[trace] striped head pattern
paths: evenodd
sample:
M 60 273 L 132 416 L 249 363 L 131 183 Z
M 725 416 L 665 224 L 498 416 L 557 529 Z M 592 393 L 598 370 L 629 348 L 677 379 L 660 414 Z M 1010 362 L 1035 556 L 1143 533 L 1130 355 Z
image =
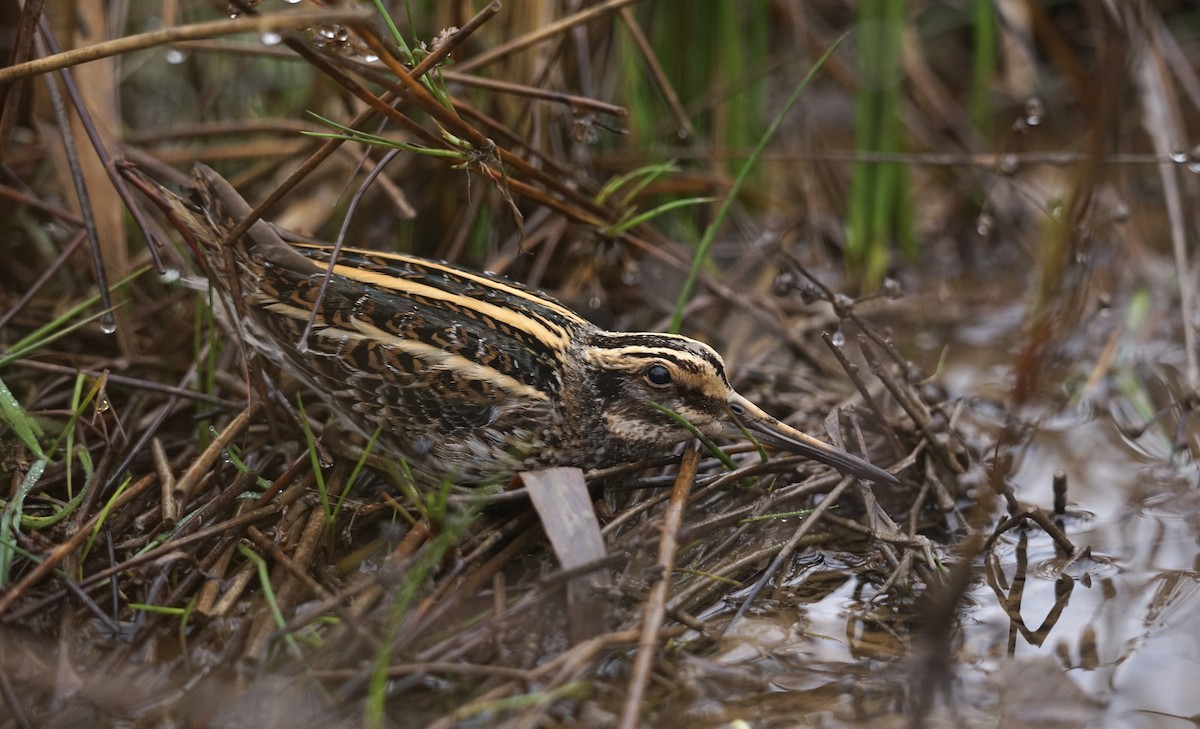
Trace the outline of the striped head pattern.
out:
M 584 389 L 591 392 L 593 399 L 589 405 L 600 414 L 600 427 L 616 440 L 627 443 L 629 447 L 661 450 L 688 437 L 689 432 L 662 409 L 669 410 L 708 436 L 717 437 L 727 433 L 730 425 L 728 403 L 734 392 L 727 379 L 723 360 L 711 347 L 684 336 L 652 333 L 618 333 L 597 331 L 582 353 L 581 359 L 589 380 Z

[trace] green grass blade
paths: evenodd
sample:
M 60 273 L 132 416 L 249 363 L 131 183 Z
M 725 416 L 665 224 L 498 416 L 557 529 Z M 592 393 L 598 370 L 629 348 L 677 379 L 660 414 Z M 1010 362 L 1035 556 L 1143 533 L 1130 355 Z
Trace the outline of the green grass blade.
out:
M 382 430 L 382 425 L 375 430 L 347 479 L 343 488 L 333 509 L 334 520 L 340 512 L 349 493 L 360 473 L 365 466 L 368 457 L 375 445 Z
M 663 214 L 675 209 L 709 203 L 717 198 L 703 197 L 674 200 L 647 211 L 622 220 L 612 229 L 604 232 L 607 237 L 614 238 L 619 236 L 626 231 Z
M 301 395 L 297 393 L 296 399 L 300 416 L 299 420 L 303 431 L 323 512 L 326 525 L 332 528 L 333 522 L 333 512 L 331 506 L 314 434 L 311 429 L 305 412 Z
M 97 521 L 82 550 L 79 561 L 80 565 L 83 564 L 101 530 L 102 530 L 105 524 L 107 517 L 115 506 L 116 502 L 127 488 L 132 484 L 132 477 L 127 477 L 114 492 L 101 510 L 100 517 Z
M 855 97 L 855 148 L 861 158 L 878 153 L 895 153 L 902 150 L 901 97 L 901 48 L 905 3 L 899 0 L 864 0 L 859 4 L 858 31 L 858 58 L 860 81 Z M 893 243 L 907 255 L 915 255 L 915 237 L 912 233 L 912 212 L 907 210 L 907 171 L 899 163 L 860 161 L 853 165 L 846 228 L 846 262 L 849 270 L 857 275 L 864 289 L 876 288 L 888 269 L 890 248 Z
M 43 431 L 35 419 L 31 418 L 0 378 L 0 418 L 7 422 L 24 445 L 40 460 L 48 460 L 42 449 L 38 438 L 43 435 Z
M 13 497 L 0 513 L 0 589 L 7 586 L 12 566 L 16 553 L 14 548 L 18 541 L 17 537 L 20 531 L 22 513 L 25 499 L 40 479 L 47 464 L 47 460 L 39 459 L 32 464 Z
M 730 190 L 715 217 L 705 230 L 692 263 L 691 269 L 678 298 L 668 332 L 678 333 L 682 324 L 683 311 L 693 292 L 700 270 L 707 258 L 719 227 L 727 216 L 741 188 L 760 158 L 767 144 L 778 130 L 787 114 L 797 102 L 816 74 L 847 36 L 843 35 L 832 44 L 807 73 L 776 115 L 767 130 L 759 139 L 753 151 L 741 168 Z
M 666 162 L 645 166 L 633 170 L 613 178 L 606 183 L 595 198 L 596 204 L 603 204 L 615 193 L 633 180 L 639 180 L 622 198 L 621 204 L 625 205 L 643 189 L 664 174 L 677 171 L 679 169 L 674 160 Z
M 393 20 L 381 0 L 373 0 L 375 6 L 379 14 L 383 19 L 393 39 L 399 48 L 403 56 L 405 61 L 411 64 L 415 62 L 413 54 L 403 36 L 399 31 Z
M 395 648 L 395 635 L 429 575 L 441 564 L 444 557 L 466 531 L 474 517 L 474 510 L 466 509 L 458 515 L 458 519 L 447 519 L 441 528 L 424 547 L 402 578 L 393 599 L 379 649 L 374 656 L 368 682 L 364 721 L 367 727 L 388 727 L 386 707 L 387 686 L 390 681 L 388 671 Z M 449 481 L 437 491 L 443 492 L 441 498 L 432 493 L 429 498 L 444 502 L 448 499 L 450 486 Z
M 9 353 L 0 359 L 0 368 L 22 358 L 103 316 L 110 312 L 104 311 L 98 312 L 61 329 L 65 324 L 81 312 L 93 306 L 101 300 L 99 294 L 95 294 L 72 307 L 48 323 L 40 327 L 11 345 Z M 139 276 L 150 270 L 150 266 L 144 266 L 132 272 L 109 287 L 109 292 L 116 292 Z
M 971 8 L 972 46 L 972 84 L 969 104 L 972 124 L 980 139 L 990 139 L 990 130 L 992 114 L 991 99 L 992 82 L 996 69 L 998 40 L 997 35 L 998 29 L 994 0 L 972 0 Z
M 239 551 L 255 565 L 258 578 L 271 614 L 278 628 L 283 629 L 288 624 L 279 607 L 278 602 L 271 583 L 269 570 L 265 560 L 246 544 L 238 544 Z M 284 636 L 286 643 L 296 659 L 301 657 L 299 648 L 294 637 L 289 633 Z
M 709 452 L 719 459 L 728 470 L 735 470 L 737 466 L 730 456 L 686 419 L 671 409 L 658 403 L 650 401 L 651 406 L 669 417 L 699 440 Z

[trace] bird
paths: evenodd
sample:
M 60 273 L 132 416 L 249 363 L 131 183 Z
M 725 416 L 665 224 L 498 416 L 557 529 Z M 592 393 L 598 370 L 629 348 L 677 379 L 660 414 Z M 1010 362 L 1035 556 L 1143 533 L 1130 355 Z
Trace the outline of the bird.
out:
M 237 240 L 226 242 L 228 235 L 252 210 L 234 186 L 206 165 L 195 164 L 189 195 L 180 195 L 140 173 L 134 176 L 202 259 L 212 285 L 238 323 L 242 338 L 249 347 L 317 392 L 353 431 L 376 437 L 386 456 L 402 459 L 418 481 L 476 486 L 504 484 L 519 472 L 565 465 L 591 470 L 663 456 L 694 435 L 679 419 L 711 439 L 741 439 L 751 434 L 762 444 L 805 456 L 848 475 L 890 486 L 898 484 L 895 474 L 779 421 L 733 389 L 722 357 L 711 346 L 680 334 L 606 331 L 544 293 L 507 278 L 417 256 L 345 247 L 334 261 L 332 245 L 287 242 L 274 226 L 259 219 Z M 328 274 L 325 294 L 317 297 Z

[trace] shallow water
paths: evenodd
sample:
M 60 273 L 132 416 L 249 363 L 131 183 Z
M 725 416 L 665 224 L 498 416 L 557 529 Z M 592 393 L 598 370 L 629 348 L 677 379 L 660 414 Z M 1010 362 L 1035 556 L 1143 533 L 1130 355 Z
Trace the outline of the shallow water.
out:
M 755 726 L 908 726 L 924 684 L 935 680 L 934 705 L 921 726 L 1196 727 L 1200 712 L 1200 498 L 1197 469 L 1185 451 L 1171 457 L 1171 440 L 1189 444 L 1189 429 L 1170 413 L 1137 438 L 1121 431 L 1143 423 L 1133 414 L 1184 399 L 1175 384 L 1182 356 L 1173 342 L 1160 342 L 1150 350 L 1167 353 L 1164 361 L 1134 364 L 1138 346 L 1124 347 L 1104 380 L 1110 391 L 1093 387 L 1091 400 L 1076 396 L 1078 384 L 1063 384 L 1051 393 L 1067 404 L 1039 402 L 1025 408 L 1008 478 L 1020 503 L 1051 510 L 1056 472 L 1066 475 L 1068 508 L 1059 521 L 1080 552 L 1068 559 L 1036 525 L 1007 532 L 976 562 L 971 585 L 959 605 L 946 680 L 929 675 L 914 625 L 920 622 L 920 601 L 891 606 L 873 604 L 871 588 L 852 576 L 832 588 L 804 589 L 818 572 L 846 567 L 800 555 L 794 603 L 778 596 L 732 626 L 709 658 L 691 658 L 698 685 L 684 722 L 718 726 L 740 718 Z M 998 306 L 983 315 L 921 329 L 911 348 L 930 372 L 947 343 L 951 344 L 937 379 L 953 397 L 968 398 L 967 416 L 979 427 L 1000 432 L 1010 380 L 1011 350 L 1018 341 L 1022 315 L 1020 306 Z M 1082 356 L 1076 368 L 1085 374 L 1092 364 Z

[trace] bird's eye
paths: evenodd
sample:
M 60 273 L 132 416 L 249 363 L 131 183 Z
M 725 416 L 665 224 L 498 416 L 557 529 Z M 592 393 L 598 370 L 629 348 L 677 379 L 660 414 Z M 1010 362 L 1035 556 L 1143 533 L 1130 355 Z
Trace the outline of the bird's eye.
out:
M 646 379 L 651 385 L 662 386 L 669 385 L 672 380 L 670 372 L 666 366 L 659 364 L 653 364 L 646 371 Z

